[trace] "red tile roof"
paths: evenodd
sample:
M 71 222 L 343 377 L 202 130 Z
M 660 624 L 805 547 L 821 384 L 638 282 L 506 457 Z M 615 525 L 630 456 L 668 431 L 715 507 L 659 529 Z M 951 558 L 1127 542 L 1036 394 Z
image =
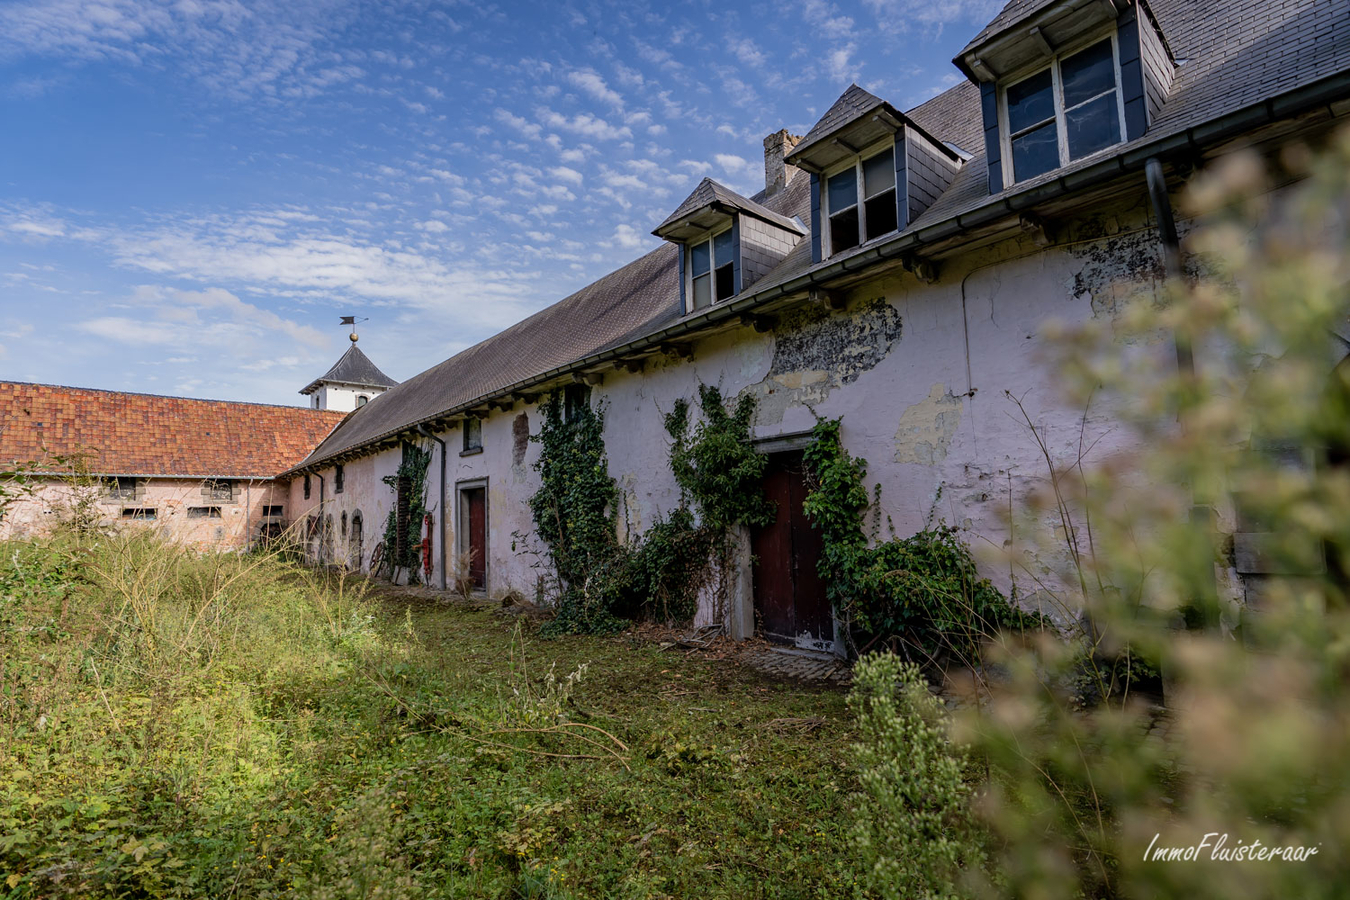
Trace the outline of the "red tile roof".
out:
M 13 462 L 50 460 L 54 457 L 84 454 L 92 474 L 141 476 L 270 478 L 301 462 L 347 414 L 341 412 L 239 402 L 206 400 L 26 383 L 0 382 L 0 469 Z M 70 467 L 52 464 L 50 470 L 64 470 Z

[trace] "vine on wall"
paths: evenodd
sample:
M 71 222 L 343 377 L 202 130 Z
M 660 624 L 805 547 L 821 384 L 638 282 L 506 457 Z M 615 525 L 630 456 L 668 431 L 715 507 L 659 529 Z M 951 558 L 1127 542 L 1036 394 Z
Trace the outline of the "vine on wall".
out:
M 431 458 L 430 446 L 422 446 L 412 443 L 404 443 L 402 451 L 402 458 L 396 473 L 382 477 L 383 482 L 395 492 L 395 501 L 387 517 L 384 535 L 385 554 L 393 567 L 408 567 L 410 580 L 415 579 L 420 569 L 420 542 L 415 530 L 420 528 L 424 518 L 427 487 L 427 475 Z M 398 524 L 398 503 L 399 481 L 405 478 L 409 481 L 407 533 L 401 546 L 397 540 Z
M 699 392 L 700 420 L 691 427 L 689 403 L 682 398 L 665 418 L 665 426 L 672 439 L 671 468 L 681 492 L 681 504 L 626 545 L 616 537 L 618 489 L 608 471 L 603 439 L 604 410 L 593 410 L 587 403 L 566 403 L 556 392 L 543 403 L 541 432 L 530 439 L 543 444 L 537 467 L 542 485 L 530 501 L 537 535 L 548 548 L 556 576 L 555 618 L 548 628 L 554 632 L 592 632 L 616 630 L 626 618 L 646 617 L 661 621 L 687 621 L 695 615 L 699 593 L 713 583 L 719 607 L 724 606 L 732 551 L 732 528 L 739 523 L 760 524 L 772 520 L 774 511 L 759 485 L 766 462 L 750 445 L 750 424 L 754 411 L 754 398 L 745 397 L 728 411 L 717 388 L 702 385 Z
M 1001 630 L 1021 630 L 1040 624 L 1040 619 L 1017 608 L 987 580 L 979 577 L 968 547 L 961 540 L 955 527 L 944 525 L 930 526 L 908 538 L 882 541 L 864 531 L 865 514 L 870 505 L 878 512 L 879 484 L 871 504 L 864 483 L 867 461 L 853 456 L 841 445 L 839 419 L 818 421 L 804 459 L 814 481 L 803 506 L 813 525 L 821 530 L 824 547 L 819 570 L 829 596 L 840 616 L 864 633 L 875 637 L 898 638 L 905 648 L 918 650 L 931 661 L 942 654 L 952 654 L 966 662 L 978 662 L 982 642 Z

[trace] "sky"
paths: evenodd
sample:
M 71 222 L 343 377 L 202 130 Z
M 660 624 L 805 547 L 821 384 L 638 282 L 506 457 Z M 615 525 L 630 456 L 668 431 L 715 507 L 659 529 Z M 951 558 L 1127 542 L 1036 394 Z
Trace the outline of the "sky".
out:
M 763 188 L 762 137 L 783 128 L 802 135 L 853 81 L 905 110 L 959 82 L 950 58 L 1002 7 L 1002 0 L 903 0 L 643 3 L 466 3 L 419 0 L 0 0 L 0 379 L 296 405 L 299 389 L 328 369 L 349 344 L 339 316 L 362 316 L 360 347 L 393 379 L 407 379 L 658 246 L 652 230 L 707 175 L 748 196 Z

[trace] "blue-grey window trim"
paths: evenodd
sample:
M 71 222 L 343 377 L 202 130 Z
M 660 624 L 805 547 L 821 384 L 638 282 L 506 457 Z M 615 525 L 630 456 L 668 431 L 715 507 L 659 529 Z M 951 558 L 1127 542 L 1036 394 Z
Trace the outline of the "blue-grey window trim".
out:
M 822 261 L 821 185 L 821 179 L 819 173 L 812 173 L 810 182 L 811 196 L 811 241 L 812 260 L 816 265 Z
M 897 133 L 895 138 L 894 151 L 894 157 L 896 180 L 897 231 L 904 231 L 909 225 L 909 185 L 907 175 L 907 142 L 902 133 Z
M 1130 6 L 1122 11 L 1118 19 L 1118 42 L 1121 79 L 1120 88 L 1124 105 L 1126 140 L 1133 140 L 1143 136 L 1147 128 L 1148 116 L 1142 58 L 1140 25 L 1136 6 Z
M 999 193 L 1003 190 L 1003 171 L 1001 153 L 1002 143 L 999 131 L 998 98 L 997 84 L 991 82 L 982 82 L 980 86 L 982 114 L 988 170 L 988 188 L 991 195 Z
M 740 232 L 740 215 L 738 214 L 733 217 L 732 225 L 733 259 L 733 297 L 741 293 L 742 285 L 741 247 Z

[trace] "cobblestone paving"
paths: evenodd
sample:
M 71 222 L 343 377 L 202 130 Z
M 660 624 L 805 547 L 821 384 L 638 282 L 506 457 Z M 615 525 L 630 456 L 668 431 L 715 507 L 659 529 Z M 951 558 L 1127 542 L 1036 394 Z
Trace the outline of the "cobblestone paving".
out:
M 748 653 L 742 657 L 742 663 L 768 675 L 779 677 L 788 677 L 806 681 L 822 681 L 843 684 L 851 682 L 851 668 L 843 661 L 831 655 L 785 648 L 772 648 L 767 650 Z

